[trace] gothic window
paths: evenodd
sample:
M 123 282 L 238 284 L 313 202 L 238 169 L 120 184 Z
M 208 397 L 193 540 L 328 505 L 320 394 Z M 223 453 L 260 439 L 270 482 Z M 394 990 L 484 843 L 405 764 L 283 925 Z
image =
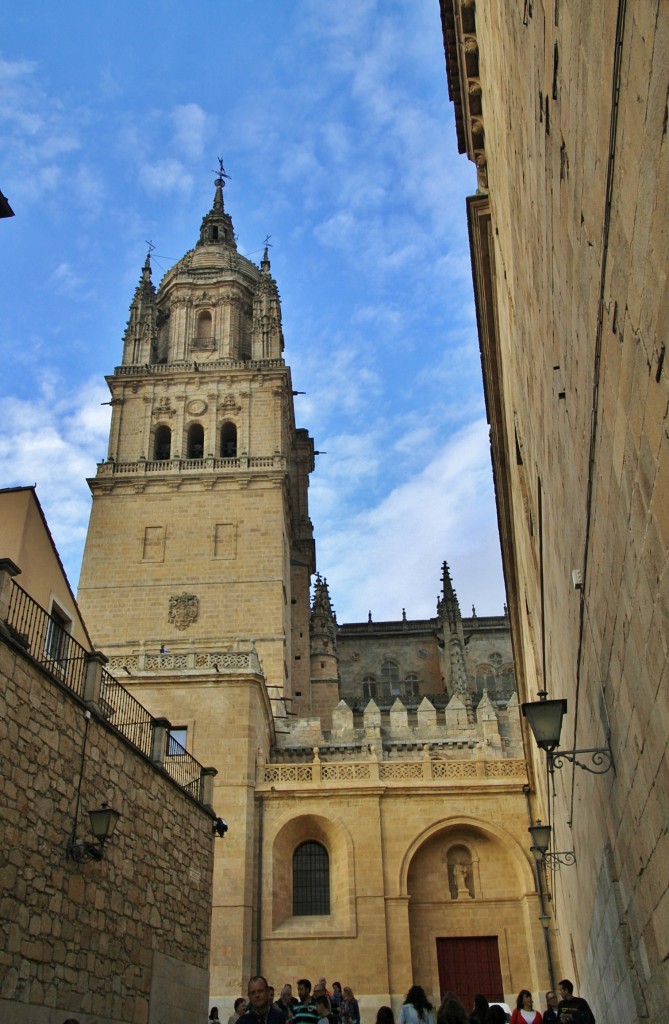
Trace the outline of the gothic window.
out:
M 197 423 L 192 423 L 188 430 L 187 459 L 202 459 L 204 451 L 204 430 L 201 424 Z
M 497 687 L 505 693 L 510 693 L 514 691 L 516 687 L 514 669 L 512 664 L 507 664 L 500 667 L 497 674 Z
M 299 845 L 295 850 L 293 856 L 293 916 L 314 915 L 330 914 L 330 898 L 329 859 L 328 852 L 322 844 L 314 841 L 308 841 Z
M 399 667 L 397 663 L 388 659 L 381 665 L 381 691 L 383 696 L 390 696 L 395 697 L 400 695 Z
M 362 680 L 363 698 L 368 701 L 377 697 L 377 683 L 376 678 L 372 675 L 367 675 Z
M 198 341 L 210 341 L 213 335 L 212 322 L 212 313 L 208 310 L 203 310 L 198 315 L 196 337 Z
M 491 694 L 495 688 L 495 672 L 493 667 L 488 664 L 482 664 L 477 666 L 476 671 L 476 688 L 478 693 L 482 695 L 485 689 Z
M 170 459 L 171 453 L 171 431 L 168 426 L 162 425 L 156 429 L 154 443 L 154 459 L 157 461 L 165 461 Z
M 418 695 L 418 676 L 414 673 L 407 673 L 402 686 L 402 695 L 406 697 L 414 697 Z
M 237 429 L 234 423 L 227 422 L 222 425 L 221 432 L 221 458 L 236 458 L 237 454 Z

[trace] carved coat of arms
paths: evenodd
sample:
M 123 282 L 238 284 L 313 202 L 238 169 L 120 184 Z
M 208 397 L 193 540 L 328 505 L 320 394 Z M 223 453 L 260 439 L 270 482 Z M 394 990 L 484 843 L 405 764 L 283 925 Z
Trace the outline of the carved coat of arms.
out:
M 182 592 L 181 594 L 171 596 L 169 602 L 168 621 L 180 630 L 184 630 L 190 626 L 197 619 L 199 611 L 199 598 L 195 595 Z

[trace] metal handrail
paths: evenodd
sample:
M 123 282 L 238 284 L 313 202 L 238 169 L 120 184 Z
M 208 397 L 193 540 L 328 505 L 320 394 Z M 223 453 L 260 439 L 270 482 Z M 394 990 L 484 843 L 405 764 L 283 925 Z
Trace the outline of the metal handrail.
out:
M 19 643 L 32 658 L 78 696 L 84 700 L 87 665 L 91 654 L 71 636 L 55 618 L 47 613 L 16 581 L 12 581 L 6 627 L 15 642 Z M 156 720 L 140 702 L 104 668 L 101 674 L 100 695 L 96 705 L 101 715 L 128 741 L 155 764 L 153 745 Z M 167 748 L 159 765 L 173 781 L 197 800 L 201 800 L 203 767 L 173 736 L 168 735 Z
M 47 612 L 13 579 L 6 624 L 14 639 L 41 665 L 79 696 L 83 696 L 86 666 L 87 651 L 70 635 L 59 621 Z

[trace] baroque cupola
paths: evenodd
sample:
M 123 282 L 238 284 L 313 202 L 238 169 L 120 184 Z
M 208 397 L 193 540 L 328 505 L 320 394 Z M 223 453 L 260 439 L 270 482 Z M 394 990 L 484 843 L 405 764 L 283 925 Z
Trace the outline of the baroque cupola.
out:
M 151 290 L 150 296 L 143 280 L 131 308 L 128 341 L 124 349 L 124 364 L 133 366 L 175 364 L 200 366 L 228 361 L 242 362 L 282 360 L 283 340 L 280 300 L 277 285 L 272 276 L 267 246 L 260 266 L 238 252 L 232 220 L 225 209 L 223 195 L 226 176 L 222 166 L 216 181 L 212 207 L 202 220 L 198 242 L 166 272 L 156 293 L 150 282 L 150 268 L 145 270 Z M 135 334 L 143 335 L 136 324 L 151 297 L 151 345 L 134 344 Z

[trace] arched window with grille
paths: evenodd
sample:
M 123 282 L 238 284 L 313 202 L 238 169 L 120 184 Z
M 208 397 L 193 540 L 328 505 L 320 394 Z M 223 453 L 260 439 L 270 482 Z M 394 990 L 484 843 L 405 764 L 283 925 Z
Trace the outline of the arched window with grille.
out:
M 171 451 L 171 431 L 169 427 L 165 425 L 161 425 L 157 427 L 155 434 L 154 453 L 154 459 L 157 461 L 166 461 L 170 459 Z
M 236 458 L 237 454 L 237 429 L 234 423 L 230 422 L 224 422 L 221 428 L 221 451 L 220 453 L 222 458 Z
M 192 423 L 188 430 L 187 459 L 202 459 L 204 451 L 204 430 L 202 425 L 198 423 Z
M 293 916 L 321 915 L 330 914 L 330 877 L 328 852 L 322 844 L 314 841 L 307 841 L 300 844 L 295 850 L 293 856 Z

